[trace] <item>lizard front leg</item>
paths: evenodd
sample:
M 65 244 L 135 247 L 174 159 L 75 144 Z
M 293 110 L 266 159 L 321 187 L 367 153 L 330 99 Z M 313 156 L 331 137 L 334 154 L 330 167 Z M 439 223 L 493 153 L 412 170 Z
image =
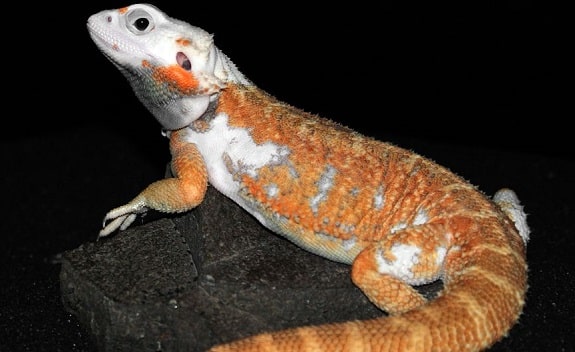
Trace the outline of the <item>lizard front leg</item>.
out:
M 137 215 L 152 209 L 167 213 L 183 212 L 192 209 L 202 202 L 208 187 L 208 174 L 203 158 L 195 145 L 187 142 L 183 138 L 185 131 L 181 130 L 170 133 L 170 149 L 172 157 L 171 166 L 174 177 L 157 181 L 151 184 L 130 202 L 124 205 L 111 210 L 105 216 L 103 229 L 99 232 L 99 237 L 104 237 L 118 229 L 124 230 L 136 219 Z

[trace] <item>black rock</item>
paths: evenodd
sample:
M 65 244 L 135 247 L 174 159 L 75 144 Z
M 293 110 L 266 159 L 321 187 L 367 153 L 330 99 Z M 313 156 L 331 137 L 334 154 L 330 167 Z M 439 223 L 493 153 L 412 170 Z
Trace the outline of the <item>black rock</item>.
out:
M 304 325 L 377 317 L 385 314 L 371 304 L 349 278 L 349 266 L 333 262 L 307 252 L 262 227 L 254 218 L 230 200 L 210 187 L 203 203 L 191 212 L 178 216 L 170 216 L 140 225 L 93 243 L 87 243 L 62 255 L 61 288 L 63 303 L 67 310 L 75 315 L 93 335 L 100 351 L 203 351 L 216 344 L 263 332 Z

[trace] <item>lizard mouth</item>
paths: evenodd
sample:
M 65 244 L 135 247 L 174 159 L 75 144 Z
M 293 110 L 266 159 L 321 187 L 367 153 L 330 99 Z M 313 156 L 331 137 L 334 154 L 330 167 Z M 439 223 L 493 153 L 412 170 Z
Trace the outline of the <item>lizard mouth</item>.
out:
M 107 54 L 107 51 L 112 49 L 111 41 L 111 37 L 108 33 L 108 31 L 104 30 L 101 26 L 96 24 L 96 20 L 92 17 L 90 17 L 87 23 L 87 28 L 90 36 L 93 41 L 100 49 L 104 51 L 104 54 Z

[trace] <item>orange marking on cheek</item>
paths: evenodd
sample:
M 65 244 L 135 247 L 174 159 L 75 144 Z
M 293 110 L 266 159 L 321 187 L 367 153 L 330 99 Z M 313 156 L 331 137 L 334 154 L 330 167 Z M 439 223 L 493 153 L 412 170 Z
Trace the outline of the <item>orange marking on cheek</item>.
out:
M 192 73 L 182 68 L 178 65 L 173 65 L 161 67 L 156 67 L 146 60 L 142 60 L 141 67 L 152 70 L 152 77 L 158 84 L 166 84 L 170 90 L 185 95 L 190 95 L 198 92 L 199 82 Z
M 119 8 L 118 11 L 120 14 L 124 14 L 128 11 L 128 7 L 121 7 L 123 8 Z
M 178 65 L 172 65 L 168 66 L 155 68 L 153 72 L 153 77 L 156 81 L 167 84 L 169 88 L 186 95 L 196 92 L 199 86 L 199 82 L 198 81 L 191 72 L 185 70 Z

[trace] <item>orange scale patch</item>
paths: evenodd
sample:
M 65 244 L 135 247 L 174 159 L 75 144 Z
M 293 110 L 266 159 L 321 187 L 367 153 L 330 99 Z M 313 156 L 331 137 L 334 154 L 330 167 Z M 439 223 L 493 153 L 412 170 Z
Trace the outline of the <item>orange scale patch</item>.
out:
M 260 169 L 257 180 L 247 176 L 242 177 L 242 182 L 251 196 L 261 203 L 266 205 L 271 208 L 273 212 L 280 214 L 284 216 L 290 217 L 294 214 L 301 214 L 301 197 L 295 197 L 296 192 L 292 188 L 298 186 L 293 184 L 294 180 L 290 180 L 289 171 L 286 166 L 275 166 L 273 171 L 266 167 Z M 276 197 L 268 198 L 266 187 L 271 184 L 276 184 L 279 188 L 279 193 Z
M 301 211 L 301 205 L 299 201 L 288 196 L 281 196 L 283 197 L 271 201 L 270 205 L 273 211 L 287 217 L 291 218 L 297 215 L 299 222 L 307 223 L 309 220 L 306 213 Z
M 180 39 L 176 39 L 176 43 L 182 46 L 187 46 L 191 45 L 191 41 L 189 39 L 183 38 L 178 38 Z
M 152 77 L 158 82 L 163 83 L 168 85 L 169 89 L 180 93 L 184 95 L 189 95 L 193 94 L 198 90 L 199 82 L 191 72 L 185 70 L 178 65 L 169 65 L 171 66 L 157 67 L 153 69 Z
M 257 182 L 252 178 L 246 175 L 242 176 L 242 184 L 245 188 L 248 194 L 252 197 L 256 199 L 259 203 L 263 204 L 267 203 L 267 195 L 261 184 Z

